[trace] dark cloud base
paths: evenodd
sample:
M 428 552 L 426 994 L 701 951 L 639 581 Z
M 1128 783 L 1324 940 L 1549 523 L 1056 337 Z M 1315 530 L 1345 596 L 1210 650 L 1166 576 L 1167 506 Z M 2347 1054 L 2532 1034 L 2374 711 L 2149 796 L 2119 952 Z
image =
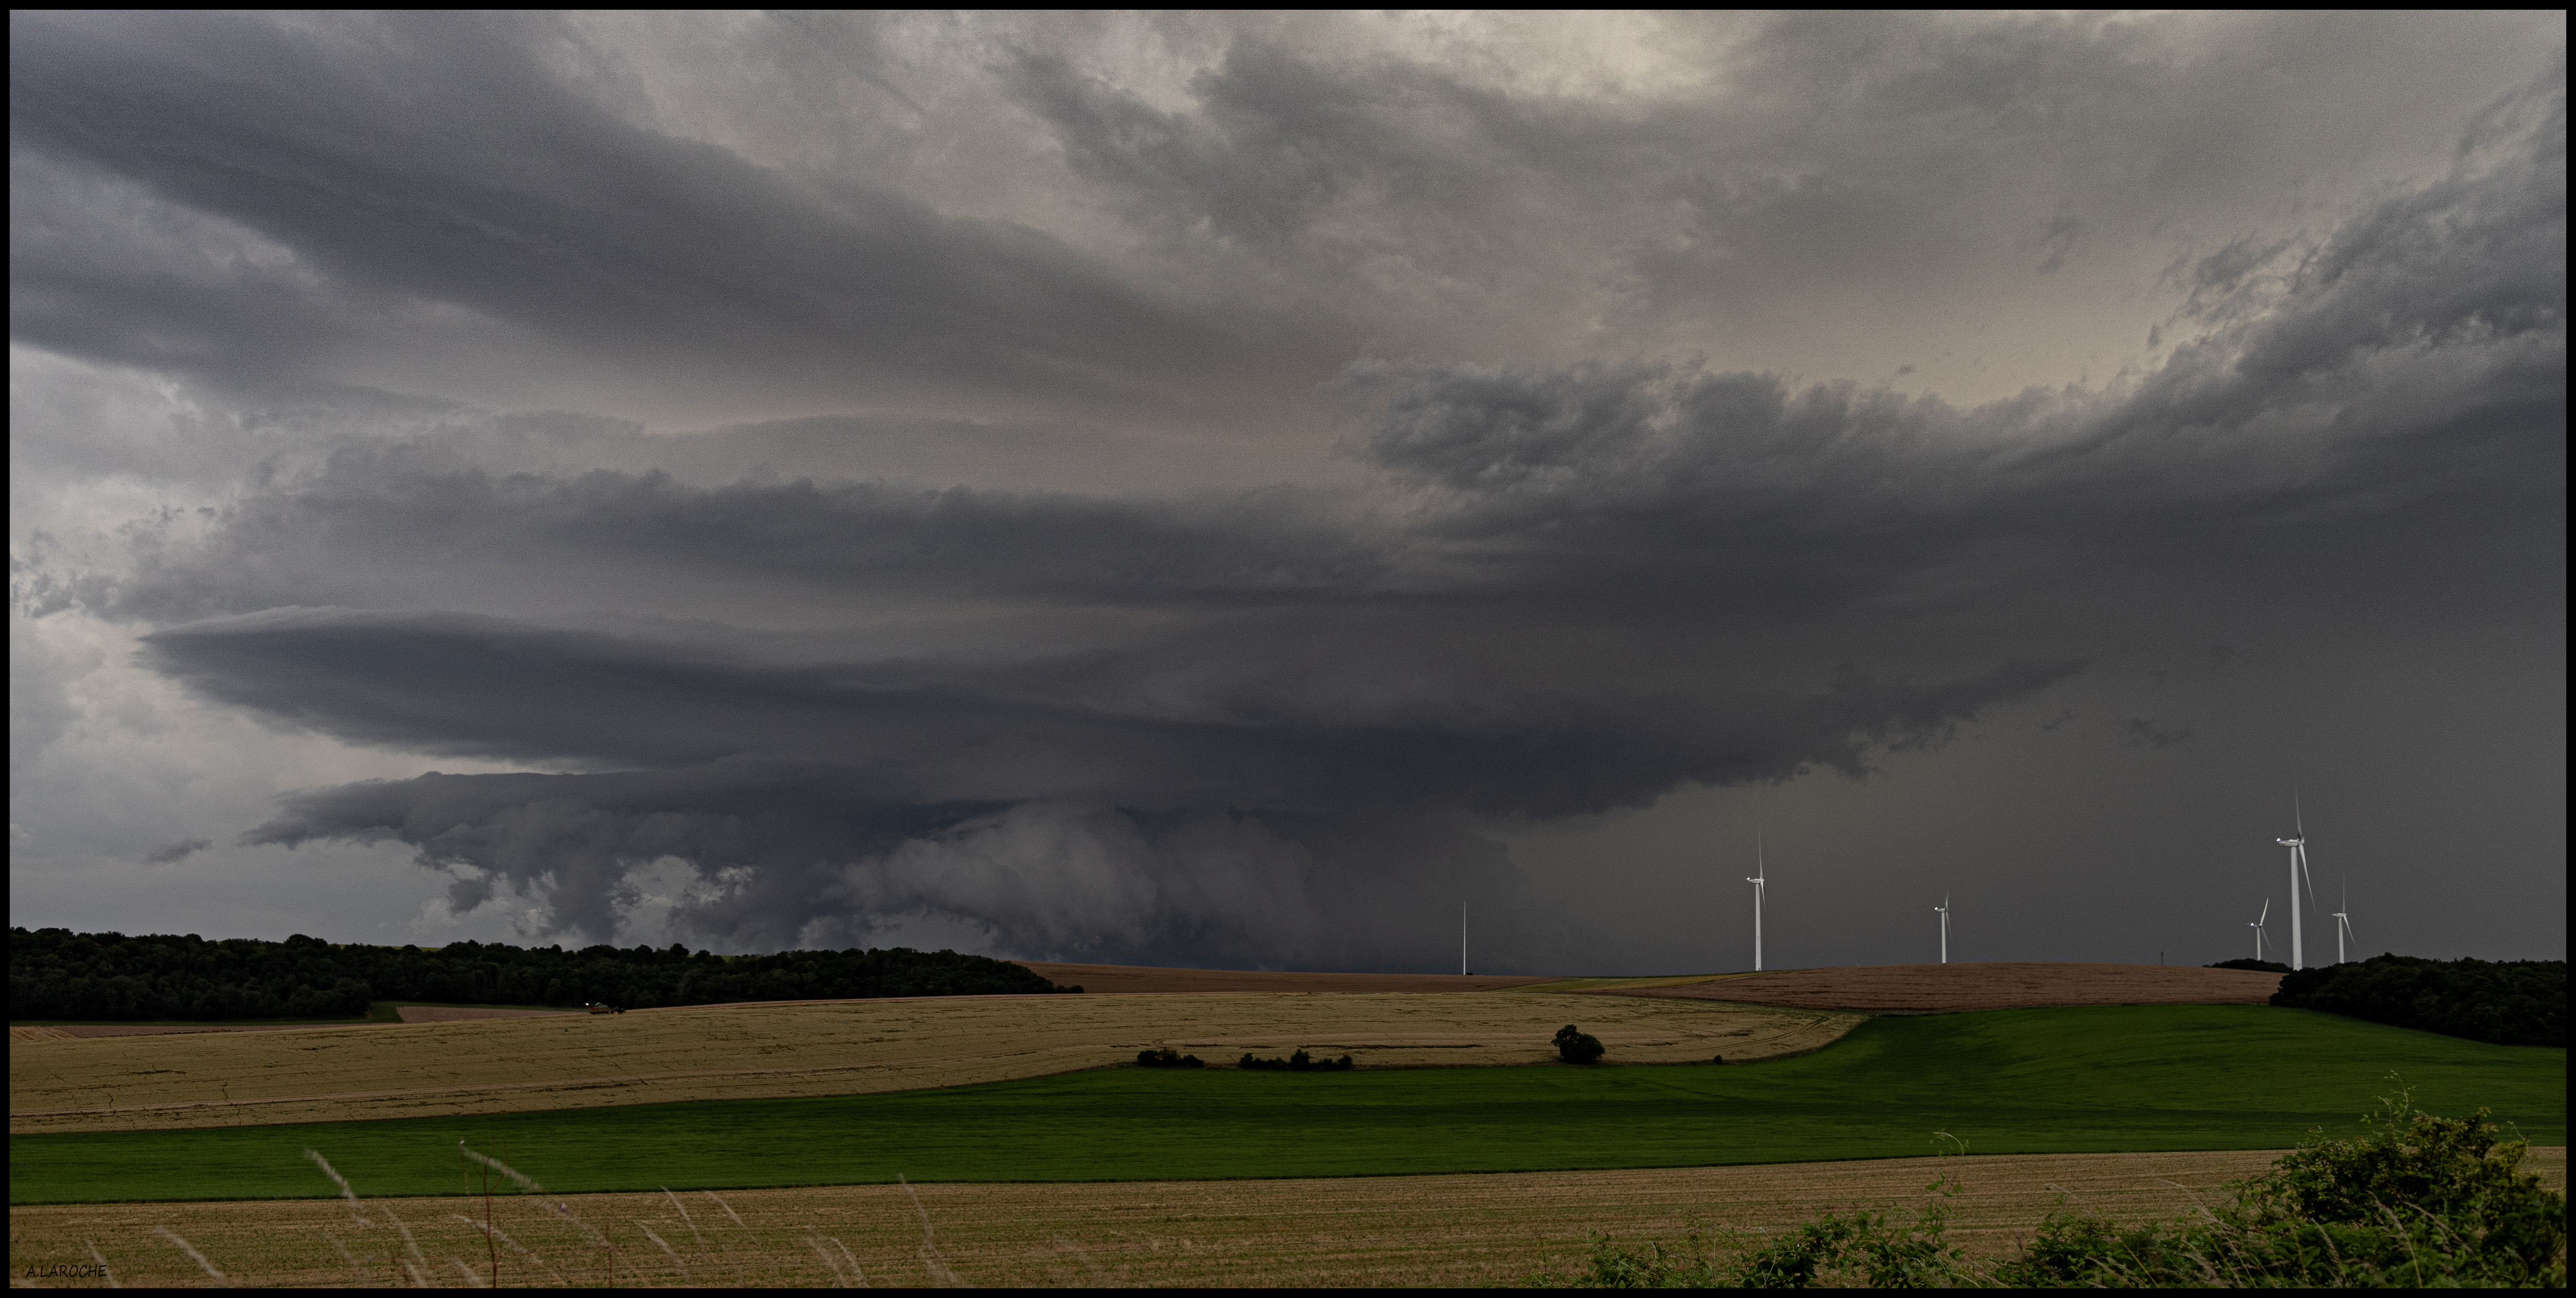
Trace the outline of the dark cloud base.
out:
M 423 777 L 297 792 L 246 845 L 395 841 L 450 878 L 458 910 L 525 901 L 531 932 L 611 940 L 673 863 L 692 880 L 672 923 L 724 949 L 841 944 L 935 928 L 1004 954 L 1150 962 L 1432 969 L 1459 898 L 1493 899 L 1496 932 L 1538 961 L 1606 942 L 1532 909 L 1497 833 L 1825 770 L 1861 779 L 1890 752 L 1930 748 L 2141 643 L 2231 644 L 2249 607 L 2364 642 L 2427 619 L 2562 628 L 2566 553 L 2564 60 L 2474 116 L 2445 173 L 2394 188 L 2327 230 L 2237 239 L 2175 264 L 2154 366 L 1975 405 L 1680 358 L 1670 346 L 1533 347 L 1566 284 L 1627 285 L 1584 307 L 1614 341 L 1746 303 L 1948 272 L 1969 223 L 1907 166 L 1991 176 L 1993 159 L 1935 129 L 2017 140 L 2012 78 L 2071 75 L 2121 102 L 2163 103 L 2150 44 L 2087 20 L 2027 19 L 1982 42 L 1906 16 L 1783 18 L 1747 39 L 1728 104 L 1612 111 L 1499 92 L 1401 61 L 1329 60 L 1247 33 L 1187 87 L 1194 109 L 1158 108 L 1042 50 L 1012 49 L 989 73 L 1078 189 L 1064 199 L 1124 232 L 1096 247 L 937 205 L 872 172 L 802 172 L 651 124 L 554 56 L 586 47 L 568 17 L 12 15 L 12 340 L 42 353 L 188 379 L 229 403 L 177 451 L 216 504 L 134 520 L 95 566 L 32 539 L 12 583 L 24 617 L 80 612 L 139 629 L 143 663 L 206 701 L 357 745 L 560 771 Z M 1340 402 L 1344 482 L 1247 492 L 968 490 L 837 470 L 869 430 L 1182 429 L 1222 446 Z M 462 389 L 569 382 L 758 406 L 783 422 L 670 447 L 606 417 L 492 414 L 446 398 L 444 366 Z M 1776 158 L 1824 85 L 1849 87 L 1866 134 L 1922 143 L 1924 159 L 1794 179 Z M 842 48 L 853 133 L 911 114 L 875 26 L 855 21 Z M 23 462 L 114 477 L 166 472 L 78 421 Z M 2075 276 L 2101 222 L 2061 206 L 2026 239 L 2015 272 Z M 2195 751 L 2197 728 L 2163 712 L 2125 719 L 2128 748 Z M 805 476 L 733 472 L 761 444 Z M 1579 256 L 1551 252 L 1594 226 L 1620 233 Z

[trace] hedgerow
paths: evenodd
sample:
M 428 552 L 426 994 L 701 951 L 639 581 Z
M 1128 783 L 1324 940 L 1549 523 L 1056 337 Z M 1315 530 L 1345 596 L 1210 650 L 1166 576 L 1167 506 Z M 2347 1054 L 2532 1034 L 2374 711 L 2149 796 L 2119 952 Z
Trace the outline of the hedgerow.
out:
M 1936 1199 L 1922 1211 L 1825 1214 L 1775 1236 L 1707 1239 L 1695 1224 L 1681 1247 L 1624 1247 L 1597 1233 L 1589 1269 L 1573 1276 L 1532 1276 L 1536 1287 L 2119 1287 L 2565 1287 L 2566 1197 L 2520 1169 L 2528 1145 L 2501 1133 L 2483 1108 L 2466 1120 L 2419 1113 L 2402 1094 L 2365 1119 L 2365 1134 L 2353 1139 L 2310 1138 L 2266 1172 L 2233 1185 L 2231 1201 L 2182 1220 L 2125 1227 L 2084 1213 L 2051 1215 L 2019 1254 L 1980 1265 L 1944 1238 L 1956 1179 L 1935 1182 Z

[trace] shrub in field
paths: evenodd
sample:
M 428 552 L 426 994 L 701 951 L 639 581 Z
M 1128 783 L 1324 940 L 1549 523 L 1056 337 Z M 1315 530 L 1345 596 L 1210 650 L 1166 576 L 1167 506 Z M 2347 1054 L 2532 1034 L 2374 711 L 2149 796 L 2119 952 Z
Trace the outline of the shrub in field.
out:
M 2246 958 L 2238 958 L 2215 963 L 2206 967 L 2212 968 L 2288 974 L 2292 970 L 2284 963 Z
M 2195 1220 L 2125 1229 L 2086 1217 L 2056 1217 L 2045 1224 L 2023 1256 L 1996 1267 L 1995 1279 L 2013 1285 L 2298 1287 L 2565 1286 L 2565 1198 L 2519 1170 L 2526 1142 L 2503 1139 L 2484 1109 L 2466 1120 L 2418 1113 L 2401 1097 L 2370 1119 L 2367 1134 L 2352 1140 L 2313 1139 L 2240 1187 L 2236 1203 Z
M 2182 1221 L 2127 1227 L 2078 1213 L 2051 1216 L 2019 1255 L 1983 1268 L 1946 1242 L 1947 1204 L 1939 1199 L 1921 1213 L 1826 1214 L 1767 1241 L 1729 1240 L 1733 1248 L 1714 1258 L 1695 1227 L 1679 1250 L 1656 1243 L 1632 1249 L 1596 1235 L 1589 1271 L 1569 1277 L 1532 1276 L 1540 1287 L 1812 1287 L 1817 1285 L 2035 1287 L 2565 1287 L 2566 1198 L 2518 1169 L 2527 1145 L 2503 1138 L 2484 1110 L 2465 1120 L 2422 1114 L 2401 1097 L 2386 1104 L 2357 1139 L 2312 1138 L 2262 1174 L 2235 1185 L 2235 1201 Z M 1957 1186 L 1947 1179 L 1932 1187 L 1946 1198 Z
M 2563 960 L 2495 962 L 2472 959 L 2441 961 L 2384 954 L 2369 960 L 2289 973 L 2270 1003 L 2341 1014 L 2361 1019 L 2503 1045 L 2565 1046 L 2566 1042 L 2566 965 Z
M 1196 1055 L 1183 1055 L 1169 1048 L 1139 1050 L 1137 1057 L 1138 1066 L 1150 1068 L 1201 1068 L 1205 1066 L 1203 1061 Z
M 1258 1058 L 1248 1052 L 1241 1057 L 1237 1067 L 1248 1070 L 1279 1071 L 1349 1071 L 1355 1066 L 1353 1058 L 1347 1054 L 1336 1059 L 1315 1059 L 1307 1051 L 1300 1049 L 1287 1058 Z
M 1605 1055 L 1606 1049 L 1596 1037 L 1581 1032 L 1576 1025 L 1568 1024 L 1555 1034 L 1554 1044 L 1564 1062 L 1572 1064 L 1591 1064 Z

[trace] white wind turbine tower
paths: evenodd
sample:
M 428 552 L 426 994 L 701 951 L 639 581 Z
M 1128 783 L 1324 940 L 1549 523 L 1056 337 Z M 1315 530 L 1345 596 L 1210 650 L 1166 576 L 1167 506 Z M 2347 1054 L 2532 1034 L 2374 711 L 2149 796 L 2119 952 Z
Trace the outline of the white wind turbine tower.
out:
M 2348 915 L 2348 879 L 2343 886 L 2343 898 L 2342 905 L 2347 909 L 2335 911 L 2332 916 L 2337 922 L 2337 964 L 2346 963 L 2346 939 L 2351 932 Z
M 2254 960 L 2260 962 L 2263 957 L 2264 922 L 2268 919 L 2268 898 L 2266 898 L 2258 920 L 2248 925 L 2254 930 L 2255 946 Z
M 1757 829 L 1757 875 L 1749 877 L 1745 880 L 1755 886 L 1755 971 L 1763 970 L 1762 919 L 1764 893 L 1767 871 L 1763 864 L 1761 836 Z
M 2290 893 L 2292 905 L 2292 948 L 2290 965 L 2294 970 L 2303 969 L 2303 939 L 2299 898 L 2302 881 L 2307 872 L 2303 816 L 2300 812 L 2297 795 L 2294 791 L 2294 822 L 2297 826 L 2294 837 L 2276 839 L 2279 844 L 2289 847 L 2291 851 L 2290 874 Z M 2310 882 L 2308 891 L 2313 899 L 2313 888 Z
M 1949 928 L 1950 898 L 1946 892 L 1943 904 L 1935 909 L 1940 916 L 1941 952 L 1940 963 L 1947 965 L 1947 943 Z

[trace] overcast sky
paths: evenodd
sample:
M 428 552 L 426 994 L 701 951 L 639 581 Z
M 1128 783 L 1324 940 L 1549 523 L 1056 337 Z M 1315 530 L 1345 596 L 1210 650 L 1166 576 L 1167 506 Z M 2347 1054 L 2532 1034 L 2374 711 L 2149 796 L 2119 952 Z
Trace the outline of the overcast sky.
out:
M 2256 916 L 2286 954 L 2294 795 L 2326 912 L 2347 907 L 2363 953 L 2563 959 L 2566 945 L 2566 79 L 2564 14 L 2023 16 L 121 15 L 11 15 L 11 918 L 16 925 L 365 941 L 678 942 L 725 951 L 899 944 L 1029 958 L 1273 968 L 1455 970 L 1462 903 L 1479 972 L 1679 972 L 1750 968 L 1756 833 L 1768 864 L 1771 967 L 1932 960 L 1946 894 L 1956 959 L 2205 962 L 2250 954 Z M 2308 962 L 2334 958 L 2332 925 L 2308 909 Z

